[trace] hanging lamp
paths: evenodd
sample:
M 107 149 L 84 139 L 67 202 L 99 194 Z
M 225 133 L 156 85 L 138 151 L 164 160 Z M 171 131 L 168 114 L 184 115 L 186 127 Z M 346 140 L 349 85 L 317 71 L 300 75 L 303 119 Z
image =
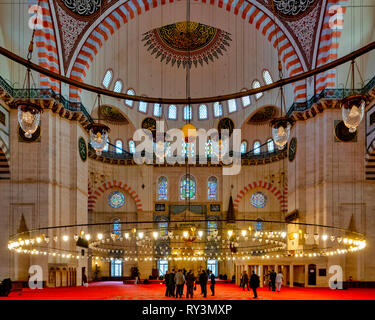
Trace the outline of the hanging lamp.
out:
M 363 118 L 366 104 L 366 98 L 364 95 L 355 93 L 354 85 L 355 83 L 355 73 L 354 68 L 355 62 L 354 59 L 351 63 L 351 76 L 352 82 L 351 95 L 341 100 L 342 116 L 345 125 L 349 130 L 349 132 L 354 133 L 359 125 Z
M 270 121 L 270 125 L 272 129 L 272 134 L 273 140 L 279 150 L 283 150 L 287 143 L 290 135 L 290 131 L 295 121 L 291 118 L 283 115 L 283 111 L 286 114 L 285 100 L 283 88 L 281 85 L 280 90 L 280 101 L 281 117 L 275 118 Z M 280 81 L 282 78 L 282 66 L 279 58 L 278 66 L 280 77 Z
M 24 132 L 26 138 L 30 139 L 37 129 L 40 123 L 40 120 L 42 109 L 38 104 L 31 102 L 31 77 L 32 77 L 30 68 L 28 66 L 26 73 L 24 84 L 24 90 L 26 90 L 28 97 L 26 100 L 20 100 L 14 103 L 18 110 L 18 121 L 19 125 Z M 28 53 L 27 57 L 29 64 L 32 57 L 34 40 L 35 28 L 34 28 L 32 36 L 28 49 Z M 36 19 L 35 20 L 36 25 Z
M 100 123 L 100 109 L 101 105 L 100 100 L 100 95 L 98 95 L 98 112 L 99 116 L 98 123 L 94 122 L 88 125 L 88 129 L 90 133 L 90 144 L 95 150 L 97 155 L 101 155 L 108 141 L 108 133 L 110 132 L 110 128 L 104 124 Z

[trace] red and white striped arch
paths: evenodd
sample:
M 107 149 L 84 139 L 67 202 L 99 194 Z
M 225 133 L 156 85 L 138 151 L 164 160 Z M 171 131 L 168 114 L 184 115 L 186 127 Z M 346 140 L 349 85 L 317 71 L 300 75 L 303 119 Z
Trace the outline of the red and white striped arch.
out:
M 234 200 L 234 209 L 238 209 L 239 204 L 242 199 L 250 190 L 258 188 L 262 188 L 272 193 L 277 199 L 280 203 L 280 207 L 282 212 L 286 213 L 288 209 L 288 187 L 286 183 L 283 190 L 281 190 L 275 186 L 273 184 L 263 180 L 258 180 L 260 181 L 254 181 L 246 186 L 239 192 Z
M 49 70 L 59 74 L 60 72 L 60 66 L 59 62 L 57 44 L 49 2 L 48 0 L 29 0 L 29 9 L 39 5 L 42 9 L 42 15 L 43 29 L 36 29 L 35 34 L 35 44 L 37 49 L 38 63 L 41 66 Z M 43 88 L 49 88 L 55 90 L 53 91 L 59 92 L 60 88 L 60 84 L 57 80 L 47 77 L 43 75 L 40 75 L 40 86 Z M 31 13 L 35 18 L 35 13 Z
M 89 184 L 89 186 L 88 192 L 89 190 L 88 205 L 88 211 L 90 212 L 94 211 L 94 210 L 96 203 L 101 196 L 108 190 L 113 189 L 119 189 L 124 191 L 128 193 L 135 202 L 137 209 L 137 211 L 143 211 L 142 206 L 141 200 L 136 191 L 132 189 L 132 188 L 122 181 L 113 180 L 103 183 L 103 184 L 95 190 L 93 190 Z
M 116 8 L 106 16 L 103 16 L 102 20 L 91 32 L 87 37 L 82 46 L 75 50 L 78 50 L 68 70 L 67 76 L 79 81 L 84 81 L 92 61 L 99 50 L 110 37 L 116 31 L 130 20 L 153 8 L 178 1 L 180 0 L 129 0 Z M 301 61 L 288 36 L 280 29 L 268 15 L 256 6 L 246 0 L 194 0 L 194 1 L 215 6 L 231 12 L 252 24 L 271 42 L 275 49 L 278 49 L 282 60 L 289 76 L 295 75 L 303 71 L 303 67 Z M 76 88 L 71 88 L 70 93 L 70 99 L 78 101 L 80 98 L 80 89 Z M 302 89 L 295 85 L 294 91 L 298 94 Z
M 337 59 L 338 55 L 339 40 L 342 34 L 342 30 L 338 28 L 333 30 L 331 27 L 333 22 L 336 20 L 335 25 L 343 27 L 344 22 L 342 14 L 346 14 L 346 9 L 345 4 L 348 0 L 328 0 L 321 33 L 320 37 L 319 46 L 316 64 L 317 67 L 321 66 Z M 316 93 L 319 93 L 326 88 L 332 88 L 336 87 L 335 77 L 336 79 L 336 71 L 334 68 L 316 76 Z M 341 6 L 342 13 L 341 15 L 333 6 Z

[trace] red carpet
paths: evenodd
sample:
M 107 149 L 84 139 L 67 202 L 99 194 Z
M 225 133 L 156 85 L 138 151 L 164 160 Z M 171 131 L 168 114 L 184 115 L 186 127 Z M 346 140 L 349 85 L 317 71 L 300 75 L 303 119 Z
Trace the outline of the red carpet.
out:
M 160 284 L 140 285 L 133 285 L 129 284 L 125 285 L 121 282 L 101 282 L 97 283 L 92 283 L 87 287 L 53 288 L 47 288 L 39 290 L 23 289 L 23 291 L 13 292 L 7 298 L 1 297 L 0 300 L 177 300 L 174 298 L 167 298 L 164 296 L 165 292 L 165 286 Z M 362 289 L 332 290 L 328 288 L 293 288 L 283 287 L 280 293 L 269 291 L 267 287 L 258 289 L 258 295 L 260 300 L 375 300 L 375 289 Z M 194 293 L 194 300 L 253 300 L 252 291 L 245 291 L 233 284 L 216 284 L 216 295 L 212 297 L 208 286 L 209 295 L 205 298 L 201 297 L 199 286 Z M 183 293 L 186 294 L 186 286 Z

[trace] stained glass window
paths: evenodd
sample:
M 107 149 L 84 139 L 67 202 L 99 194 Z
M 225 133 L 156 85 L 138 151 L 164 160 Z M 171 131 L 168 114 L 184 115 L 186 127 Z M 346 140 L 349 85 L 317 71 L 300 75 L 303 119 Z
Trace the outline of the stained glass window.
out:
M 204 120 L 202 119 L 207 119 L 208 117 L 208 113 L 207 106 L 203 104 L 199 106 L 199 119 Z
M 269 71 L 268 70 L 264 70 L 263 72 L 263 76 L 264 82 L 268 85 L 273 83 L 273 80 L 271 75 Z
M 162 176 L 163 177 L 159 177 L 158 182 L 158 200 L 167 200 L 168 198 L 168 182 L 166 177 Z
M 111 262 L 111 276 L 114 277 L 122 277 L 122 274 L 123 264 L 121 259 L 112 259 Z
M 253 193 L 251 197 L 251 202 L 252 206 L 258 208 L 262 208 L 266 205 L 267 201 L 267 196 L 263 193 L 259 191 L 254 193 Z
M 219 117 L 223 115 L 222 104 L 219 102 L 215 102 L 213 107 L 214 109 L 214 115 L 215 117 Z
M 162 221 L 160 222 L 159 223 L 159 233 L 161 237 L 163 237 L 167 236 L 168 232 L 168 222 L 166 221 Z
M 269 154 L 270 153 L 274 152 L 274 143 L 272 139 L 268 139 L 267 142 L 267 146 Z
M 207 222 L 207 225 L 208 235 L 212 236 L 214 233 L 216 229 L 217 231 L 217 221 L 213 220 L 211 220 Z
M 121 140 L 116 140 L 115 144 L 116 148 L 116 152 L 117 154 L 121 154 L 123 151 L 122 152 L 123 144 Z
M 108 88 L 111 82 L 113 77 L 113 73 L 112 70 L 107 70 L 103 79 L 102 83 L 103 87 Z
M 195 155 L 195 143 L 192 143 L 182 142 L 182 156 L 187 156 L 194 157 Z
M 262 231 L 263 229 L 263 220 L 261 219 L 257 219 L 257 221 L 255 223 L 255 230 L 258 231 Z
M 258 80 L 254 80 L 252 86 L 253 89 L 256 89 L 261 87 L 261 85 L 259 81 Z M 258 93 L 255 95 L 257 100 L 261 98 L 263 95 L 263 93 Z
M 208 180 L 208 199 L 211 200 L 217 200 L 217 178 L 212 176 Z
M 192 110 L 191 106 L 185 106 L 184 109 L 184 120 L 191 120 L 192 118 Z
M 117 219 L 117 218 L 113 220 L 112 231 L 112 232 L 118 236 L 121 234 L 120 221 L 120 219 Z
M 165 276 L 168 269 L 168 260 L 164 260 L 160 259 L 159 258 L 158 263 L 159 277 Z
M 259 141 L 255 141 L 254 144 L 254 146 L 253 151 L 254 155 L 259 155 L 261 150 L 260 149 L 260 143 Z
M 120 93 L 122 90 L 123 85 L 121 80 L 117 80 L 115 83 L 113 91 L 117 93 Z
M 241 147 L 240 151 L 241 149 L 241 154 L 245 154 L 247 150 L 247 143 L 248 142 L 244 141 L 241 143 Z
M 188 200 L 188 199 L 192 200 L 196 199 L 196 183 L 194 177 L 190 176 L 191 175 L 187 175 L 183 177 L 180 184 L 180 199 L 183 200 Z
M 133 140 L 130 140 L 129 143 L 129 152 L 133 154 L 135 153 L 135 144 Z
M 113 191 L 115 192 L 111 192 L 108 197 L 108 202 L 110 206 L 114 208 L 118 208 L 122 207 L 125 203 L 125 198 L 124 194 L 118 191 Z
M 174 105 L 170 105 L 168 111 L 168 118 L 174 120 L 178 119 L 177 118 L 177 107 Z
M 125 104 L 130 107 L 134 106 L 133 105 L 133 101 L 131 100 L 125 100 Z M 132 89 L 128 89 L 127 91 L 127 95 L 131 95 L 131 96 L 135 95 L 135 91 Z
M 212 156 L 213 153 L 212 142 L 213 141 L 209 140 L 206 143 L 205 150 L 206 156 Z
M 236 111 L 237 110 L 237 106 L 236 101 L 235 99 L 230 99 L 232 100 L 228 100 L 228 112 L 231 113 Z

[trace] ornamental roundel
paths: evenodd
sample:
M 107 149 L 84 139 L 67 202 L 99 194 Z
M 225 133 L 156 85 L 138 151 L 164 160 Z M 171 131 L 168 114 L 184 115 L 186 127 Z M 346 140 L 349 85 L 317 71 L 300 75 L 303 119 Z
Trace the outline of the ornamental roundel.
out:
M 230 45 L 229 41 L 232 41 L 230 33 L 224 31 L 211 26 L 195 22 L 177 22 L 173 24 L 163 26 L 144 33 L 142 41 L 152 56 L 156 53 L 155 58 L 159 58 L 167 64 L 171 62 L 172 67 L 177 63 L 178 68 L 182 64 L 184 68 L 193 64 L 197 67 L 198 63 L 202 66 L 204 61 L 207 65 L 210 61 L 212 62 L 225 52 Z
M 87 152 L 88 154 L 86 142 L 84 138 L 82 137 L 80 137 L 78 141 L 78 145 L 79 153 L 80 156 L 82 161 L 85 162 L 87 159 Z
M 102 0 L 61 0 L 68 9 L 77 14 L 83 16 L 89 16 L 95 13 L 100 9 L 102 2 Z
M 251 197 L 250 202 L 251 200 L 251 205 L 256 208 L 262 208 L 266 205 L 267 201 L 267 196 L 262 192 L 259 191 L 252 194 Z
M 219 137 L 221 140 L 221 130 L 227 129 L 228 131 L 229 129 L 229 135 L 231 136 L 233 132 L 235 126 L 233 120 L 232 120 L 229 118 L 224 118 L 219 121 L 218 126 Z
M 316 0 L 292 0 L 294 1 L 288 0 L 273 0 L 273 3 L 276 10 L 277 11 L 282 14 L 286 16 L 293 17 L 310 10 L 311 9 L 315 7 L 314 2 L 316 2 Z
M 118 208 L 122 207 L 125 203 L 125 197 L 123 193 L 118 191 L 113 191 L 115 192 L 111 192 L 108 196 L 108 204 L 113 208 Z

